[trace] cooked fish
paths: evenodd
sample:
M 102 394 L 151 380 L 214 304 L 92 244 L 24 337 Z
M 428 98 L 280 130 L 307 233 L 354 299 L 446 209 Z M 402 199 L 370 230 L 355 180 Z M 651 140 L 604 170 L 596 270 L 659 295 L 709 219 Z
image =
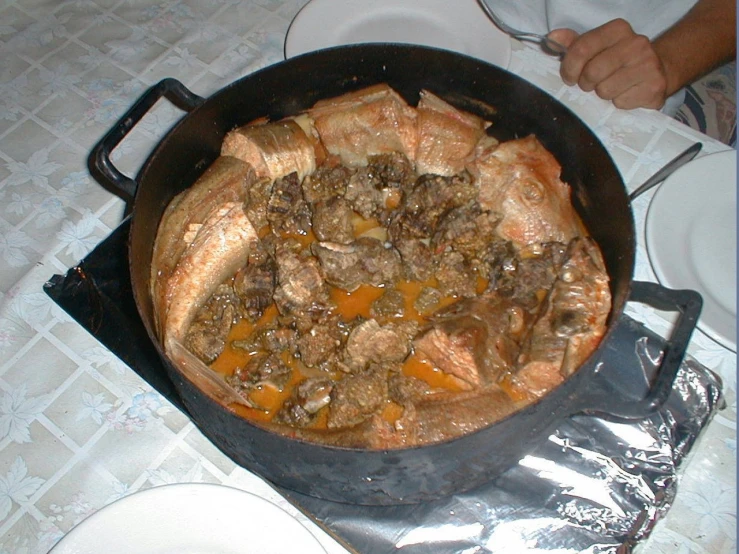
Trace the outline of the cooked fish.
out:
M 175 197 L 166 208 L 161 220 L 155 241 L 151 266 L 151 289 L 156 321 L 160 320 L 158 311 L 164 300 L 165 286 L 180 258 L 189 245 L 192 235 L 184 231 L 200 226 L 214 210 L 225 203 L 244 201 L 247 189 L 255 182 L 256 176 L 250 165 L 236 158 L 229 156 L 220 156 L 192 186 Z M 159 334 L 164 331 L 160 327 Z
M 410 418 L 404 427 L 412 430 L 412 436 L 405 440 L 416 444 L 429 444 L 451 439 L 476 431 L 499 420 L 516 411 L 520 406 L 511 400 L 503 391 L 496 387 L 491 387 L 484 390 L 465 393 L 446 393 L 430 394 L 415 404 L 405 417 Z
M 459 110 L 427 90 L 422 90 L 417 108 L 417 122 L 418 144 L 415 158 L 418 174 L 430 173 L 445 176 L 460 174 L 465 168 L 465 160 L 473 151 L 477 143 L 484 135 L 489 123 L 473 114 Z
M 297 172 L 300 179 L 316 170 L 316 154 L 313 143 L 302 127 L 293 119 L 289 118 L 275 122 L 245 125 L 226 134 L 222 144 L 221 154 L 239 158 L 254 167 L 258 177 L 273 180 Z
M 479 200 L 481 208 L 499 213 L 503 217 L 495 230 L 501 238 L 512 241 L 518 248 L 534 243 L 559 242 L 567 244 L 573 238 L 586 235 L 585 229 L 571 202 L 569 186 L 560 180 L 561 167 L 552 154 L 533 135 L 522 139 L 507 141 L 483 152 L 467 166 L 475 177 L 479 188 Z
M 405 102 L 401 96 L 386 84 L 381 84 L 330 99 L 319 101 L 307 113 L 314 122 L 317 131 L 324 146 L 329 153 L 339 158 L 343 164 L 351 167 L 364 166 L 369 156 L 397 152 L 403 153 L 409 160 L 414 161 L 417 145 L 416 111 Z
M 565 261 L 559 271 L 558 275 L 543 304 L 537 319 L 529 331 L 523 345 L 517 369 L 512 378 L 512 382 L 517 391 L 528 397 L 540 397 L 573 373 L 597 347 L 606 329 L 606 322 L 611 306 L 609 279 L 600 251 L 591 238 L 576 238 L 569 244 Z
M 165 350 L 172 339 L 183 343 L 185 335 L 197 312 L 223 281 L 233 276 L 237 269 L 245 265 L 249 252 L 255 245 L 258 239 L 257 233 L 245 213 L 241 203 L 227 202 L 211 213 L 205 221 L 192 230 L 194 237 L 182 255 L 170 277 L 164 283 L 164 293 L 159 311 L 163 319 L 164 340 Z

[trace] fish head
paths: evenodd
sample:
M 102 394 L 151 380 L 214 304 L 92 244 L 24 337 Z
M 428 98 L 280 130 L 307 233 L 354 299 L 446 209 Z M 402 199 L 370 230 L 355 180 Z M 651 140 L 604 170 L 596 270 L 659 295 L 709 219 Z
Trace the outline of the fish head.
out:
M 571 203 L 569 186 L 560 179 L 561 166 L 534 136 L 502 143 L 484 158 L 476 161 L 474 167 L 470 168 L 479 185 L 479 199 L 482 207 L 503 215 L 495 232 L 503 239 L 512 241 L 519 248 L 533 243 L 558 242 L 566 243 L 576 236 L 583 234 L 584 228 Z

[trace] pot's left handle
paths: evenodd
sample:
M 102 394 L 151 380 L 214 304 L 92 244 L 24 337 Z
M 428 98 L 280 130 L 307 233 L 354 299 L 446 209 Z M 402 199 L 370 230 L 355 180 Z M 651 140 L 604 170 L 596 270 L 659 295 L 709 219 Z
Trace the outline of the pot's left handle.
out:
M 178 80 L 171 78 L 166 78 L 149 88 L 129 109 L 100 141 L 96 144 L 88 158 L 88 167 L 92 175 L 98 182 L 129 203 L 135 195 L 138 184 L 135 180 L 123 174 L 116 168 L 111 160 L 111 153 L 115 148 L 135 126 L 149 111 L 160 98 L 164 97 L 184 111 L 190 112 L 202 104 L 204 99 L 190 91 Z
M 619 421 L 625 421 L 646 418 L 660 409 L 671 394 L 674 382 L 687 350 L 692 333 L 697 325 L 703 302 L 700 294 L 691 290 L 673 290 L 651 282 L 634 281 L 629 300 L 647 304 L 659 310 L 677 312 L 678 316 L 669 338 L 665 339 L 661 356 L 650 382 L 646 384 L 646 395 L 637 399 L 625 398 L 610 382 L 605 375 L 596 376 L 585 401 L 587 405 L 577 412 Z

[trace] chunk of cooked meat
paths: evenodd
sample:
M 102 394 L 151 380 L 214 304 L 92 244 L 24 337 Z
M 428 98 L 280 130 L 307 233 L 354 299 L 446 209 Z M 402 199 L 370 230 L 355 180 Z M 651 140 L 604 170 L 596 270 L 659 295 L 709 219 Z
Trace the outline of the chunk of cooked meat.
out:
M 245 366 L 237 368 L 233 375 L 226 379 L 230 384 L 239 390 L 244 391 L 250 391 L 257 387 L 267 384 L 272 386 L 280 390 L 288 383 L 292 375 L 292 370 L 277 354 L 263 353 L 259 353 L 250 358 L 248 362 Z
M 358 169 L 348 181 L 344 197 L 348 200 L 354 210 L 366 219 L 376 218 L 382 221 L 387 217 L 388 213 L 400 203 L 403 191 L 408 189 L 416 179 L 416 175 L 412 166 L 408 159 L 401 154 L 394 153 L 369 157 L 367 166 Z
M 311 228 L 311 212 L 303 196 L 302 188 L 297 173 L 292 173 L 275 181 L 272 187 L 266 211 L 266 217 L 271 227 L 272 232 L 278 234 L 282 233 L 296 235 L 306 235 Z
M 400 208 L 394 215 L 389 230 L 391 240 L 396 241 L 409 238 L 424 239 L 430 238 L 434 233 L 441 217 L 450 210 L 467 204 L 477 198 L 478 189 L 473 183 L 470 175 L 466 172 L 452 177 L 444 177 L 432 175 L 422 175 L 404 197 Z
M 272 353 L 280 353 L 286 351 L 293 353 L 296 347 L 297 337 L 298 335 L 296 330 L 289 327 L 284 327 L 275 325 L 257 329 L 247 338 L 234 340 L 230 344 L 232 348 L 243 350 L 247 352 L 265 351 Z
M 319 263 L 316 258 L 300 251 L 300 245 L 292 241 L 286 241 L 277 245 L 276 250 L 276 255 L 278 282 L 274 296 L 275 303 L 281 314 L 290 314 L 294 312 L 313 313 L 322 313 L 329 309 L 330 305 L 329 290 Z
M 347 200 L 343 197 L 335 196 L 315 203 L 312 214 L 312 229 L 319 241 L 332 243 L 347 244 L 351 243 L 354 239 L 354 232 L 353 219 L 355 214 Z
M 250 321 L 254 322 L 260 318 L 273 301 L 273 295 L 275 290 L 277 266 L 275 260 L 264 248 L 260 242 L 255 247 L 248 257 L 246 266 L 238 270 L 234 278 L 233 291 L 241 301 L 239 313 Z
M 354 174 L 348 183 L 345 198 L 353 210 L 366 219 L 374 218 L 385 209 L 386 195 L 383 189 L 374 181 L 366 177 L 372 173 L 368 171 Z
M 303 194 L 305 199 L 312 205 L 322 201 L 337 197 L 344 197 L 346 192 L 348 182 L 355 171 L 342 165 L 332 166 L 321 166 L 312 174 L 305 177 L 302 182 Z
M 329 429 L 334 429 L 354 426 L 364 421 L 377 412 L 384 406 L 388 396 L 388 387 L 387 376 L 378 371 L 369 370 L 358 374 L 345 376 L 342 380 L 336 383 L 331 392 L 327 425 Z
M 370 315 L 374 318 L 386 319 L 391 318 L 399 318 L 403 316 L 405 312 L 405 297 L 400 291 L 393 287 L 386 287 L 382 295 L 378 299 L 374 301 L 370 307 Z
M 436 265 L 436 259 L 426 239 L 406 239 L 400 238 L 393 242 L 401 257 L 404 276 L 406 280 L 424 282 L 430 279 L 434 273 Z
M 389 189 L 404 190 L 412 186 L 417 177 L 417 173 L 408 157 L 400 152 L 390 152 L 390 153 L 368 156 L 366 167 L 358 169 L 357 173 L 362 174 L 364 179 L 374 184 L 377 189 Z
M 434 252 L 441 252 L 448 248 L 452 249 L 464 255 L 469 261 L 485 251 L 487 245 L 496 240 L 495 230 L 500 218 L 499 214 L 492 212 L 483 212 L 478 203 L 472 202 L 448 211 L 441 217 L 431 238 L 431 247 Z
M 416 355 L 427 360 L 436 368 L 457 378 L 463 388 L 470 389 L 485 387 L 496 383 L 500 377 L 514 367 L 520 350 L 519 342 L 527 328 L 527 315 L 520 307 L 501 297 L 490 296 L 483 298 L 474 298 L 461 300 L 436 315 L 430 328 L 421 333 L 413 342 Z
M 436 275 L 437 277 L 439 290 L 446 296 L 467 297 L 474 297 L 477 293 L 477 281 L 474 268 L 470 263 L 462 254 L 452 250 L 443 253 L 440 257 L 439 264 Z
M 244 208 L 245 212 L 255 228 L 255 229 L 260 230 L 264 228 L 268 225 L 267 214 L 267 210 L 272 192 L 273 182 L 267 179 L 263 179 L 254 183 L 248 188 Z
M 336 354 L 344 341 L 343 330 L 338 323 L 338 318 L 332 318 L 323 323 L 319 323 L 314 326 L 307 332 L 300 336 L 298 340 L 298 351 L 302 362 L 309 367 L 315 367 L 327 361 L 331 356 Z
M 222 285 L 211 297 L 201 309 L 186 334 L 184 344 L 193 354 L 206 364 L 213 362 L 224 350 L 227 337 L 236 316 L 233 291 L 226 285 Z
M 530 245 L 518 251 L 513 250 L 510 242 L 496 242 L 498 252 L 494 253 L 495 246 L 489 251 L 491 258 L 487 260 L 489 265 L 493 270 L 490 279 L 489 288 L 519 304 L 529 309 L 533 309 L 538 306 L 551 288 L 564 261 L 564 257 L 567 246 L 561 243 L 551 243 Z
M 347 361 L 348 365 L 356 370 L 362 370 L 372 363 L 380 364 L 390 362 L 400 362 L 406 359 L 411 350 L 411 340 L 417 330 L 417 324 L 411 321 L 400 323 L 390 323 L 381 326 L 376 320 L 371 319 L 362 323 L 353 330 L 349 336 L 346 347 Z
M 432 313 L 437 309 L 442 298 L 442 294 L 437 288 L 426 286 L 421 289 L 417 298 L 414 303 L 414 307 L 419 314 L 428 315 Z
M 395 282 L 401 274 L 401 259 L 399 253 L 389 245 L 374 238 L 365 236 L 358 239 L 347 245 L 331 243 L 313 243 L 312 251 L 319 261 L 327 280 L 331 285 L 350 292 L 355 291 L 362 284 L 378 286 Z
M 335 385 L 334 380 L 323 378 L 309 378 L 298 384 L 290 398 L 285 401 L 280 409 L 275 415 L 272 421 L 276 423 L 286 424 L 295 427 L 306 427 L 314 423 L 320 410 L 329 404 L 331 400 L 331 393 Z

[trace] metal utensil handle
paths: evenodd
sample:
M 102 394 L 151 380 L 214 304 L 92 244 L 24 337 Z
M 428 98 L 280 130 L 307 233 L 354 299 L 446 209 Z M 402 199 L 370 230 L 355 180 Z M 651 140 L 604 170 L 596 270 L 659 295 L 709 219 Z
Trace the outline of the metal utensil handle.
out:
M 485 0 L 478 0 L 478 3 L 488 17 L 500 30 L 514 38 L 523 41 L 528 41 L 537 43 L 543 46 L 548 53 L 562 57 L 567 51 L 567 47 L 552 39 L 545 35 L 516 29 L 507 24 L 495 13 Z
M 190 112 L 202 104 L 204 99 L 190 91 L 178 80 L 171 78 L 166 78 L 149 88 L 116 123 L 110 130 L 93 148 L 88 158 L 88 167 L 94 178 L 104 186 L 128 202 L 132 200 L 138 187 L 137 181 L 124 175 L 116 168 L 111 160 L 111 153 L 115 148 L 149 111 L 160 98 L 165 97 L 173 104 L 184 111 Z
M 636 189 L 630 193 L 629 200 L 632 201 L 644 193 L 668 178 L 671 174 L 694 158 L 702 149 L 702 142 L 695 143 L 679 154 L 664 166 L 651 177 Z
M 674 382 L 687 350 L 692 333 L 697 324 L 703 302 L 702 297 L 697 292 L 690 290 L 672 290 L 652 282 L 634 281 L 629 301 L 644 303 L 663 311 L 672 311 L 680 313 L 670 336 L 666 341 L 662 349 L 662 356 L 653 378 L 648 386 L 648 392 L 642 399 L 625 401 L 624 397 L 607 388 L 602 390 L 599 395 L 596 390 L 587 402 L 589 406 L 578 412 L 614 420 L 629 420 L 642 419 L 651 415 L 660 409 L 670 396 Z

